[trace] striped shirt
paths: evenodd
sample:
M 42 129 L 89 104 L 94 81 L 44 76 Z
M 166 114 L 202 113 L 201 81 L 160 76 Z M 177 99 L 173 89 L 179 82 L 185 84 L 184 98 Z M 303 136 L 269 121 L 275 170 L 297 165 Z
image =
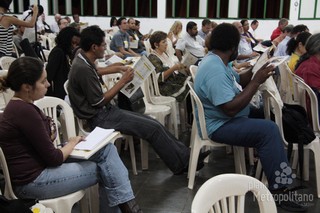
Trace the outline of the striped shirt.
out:
M 13 52 L 13 32 L 14 28 L 13 25 L 10 25 L 9 28 L 7 28 L 3 27 L 0 23 L 0 55 L 4 55 L 11 56 Z M 0 15 L 0 21 L 4 16 L 5 15 Z

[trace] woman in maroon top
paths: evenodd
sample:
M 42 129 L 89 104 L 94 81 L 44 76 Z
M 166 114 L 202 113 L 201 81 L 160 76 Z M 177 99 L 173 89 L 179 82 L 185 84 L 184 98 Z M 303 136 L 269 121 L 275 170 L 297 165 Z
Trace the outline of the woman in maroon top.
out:
M 313 35 L 308 39 L 305 47 L 307 52 L 303 55 L 300 58 L 296 66 L 296 70 L 295 73 L 299 76 L 304 79 L 304 80 L 309 86 L 318 91 L 320 90 L 320 33 L 318 33 Z
M 8 76 L 0 78 L 0 91 L 5 91 L 8 87 L 14 91 L 14 96 L 5 108 L 0 124 L 0 145 L 5 155 L 9 170 L 15 194 L 20 198 L 47 199 L 58 197 L 86 188 L 99 183 L 100 207 L 100 212 L 142 212 L 137 204 L 135 203 L 134 196 L 128 176 L 128 172 L 121 160 L 114 145 L 110 143 L 86 161 L 72 162 L 68 161 L 68 157 L 77 143 L 85 139 L 79 136 L 70 138 L 67 144 L 61 148 L 55 148 L 52 142 L 55 138 L 54 129 L 51 128 L 52 123 L 50 118 L 46 117 L 39 108 L 34 105 L 33 102 L 44 97 L 50 84 L 47 80 L 47 74 L 41 61 L 37 59 L 29 57 L 23 57 L 15 60 L 11 65 L 8 71 Z

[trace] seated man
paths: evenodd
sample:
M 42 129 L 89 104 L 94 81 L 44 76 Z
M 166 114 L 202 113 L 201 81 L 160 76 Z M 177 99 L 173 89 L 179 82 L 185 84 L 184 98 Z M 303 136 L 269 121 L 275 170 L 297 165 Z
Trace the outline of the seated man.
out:
M 128 24 L 126 18 L 122 17 L 117 20 L 117 24 L 119 28 L 119 31 L 113 35 L 110 45 L 110 49 L 116 52 L 121 52 L 124 56 L 125 57 L 137 57 L 141 55 L 139 54 L 134 52 L 130 47 L 130 42 L 129 35 L 127 32 L 128 28 Z
M 136 53 L 140 54 L 141 55 L 147 55 L 146 49 L 143 43 L 142 37 L 144 36 L 140 34 L 140 35 L 138 34 L 136 26 L 136 22 L 135 19 L 131 18 L 128 19 L 129 30 L 126 32 L 128 33 L 130 37 L 130 41 L 132 42 L 134 41 L 138 43 L 137 46 L 138 44 L 137 48 L 132 48 L 132 50 Z
M 195 22 L 191 21 L 187 23 L 186 29 L 187 33 L 184 34 L 182 38 L 178 40 L 176 46 L 175 51 L 176 49 L 176 55 L 181 62 L 182 58 L 182 53 L 186 50 L 190 51 L 189 52 L 200 60 L 204 57 L 206 51 L 205 50 L 204 45 L 205 47 L 205 42 L 198 34 L 197 25 Z
M 237 62 L 241 63 L 249 60 L 259 55 L 260 54 L 252 50 L 251 41 L 248 37 L 244 36 L 243 35 L 244 32 L 242 24 L 239 22 L 237 21 L 232 24 L 238 29 L 238 30 L 240 34 L 240 42 L 238 46 L 238 55 L 236 59 L 238 60 Z
M 277 125 L 273 122 L 269 120 L 248 118 L 249 114 L 249 103 L 261 84 L 274 73 L 274 67 L 265 65 L 258 71 L 251 81 L 252 75 L 251 70 L 240 75 L 235 72 L 231 67 L 229 62 L 233 61 L 237 56 L 237 51 L 240 38 L 239 30 L 233 25 L 224 23 L 217 26 L 211 35 L 208 45 L 209 52 L 203 59 L 198 69 L 194 84 L 194 88 L 203 105 L 205 113 L 208 135 L 214 141 L 221 143 L 238 146 L 253 147 L 257 149 L 262 165 L 264 171 L 267 177 L 269 188 L 273 194 L 286 196 L 286 200 L 275 200 L 278 205 L 291 212 L 296 211 L 306 210 L 306 207 L 295 201 L 295 196 L 290 196 L 287 186 L 291 183 L 287 180 L 292 180 L 291 173 L 287 175 L 284 171 L 285 167 L 291 171 L 284 149 L 282 138 Z
M 101 84 L 103 81 L 94 64 L 96 60 L 104 57 L 104 52 L 106 48 L 105 38 L 105 34 L 98 26 L 91 26 L 82 30 L 80 45 L 82 51 L 73 61 L 69 75 L 69 82 L 68 91 L 71 104 L 75 114 L 80 118 L 87 120 L 92 129 L 98 126 L 102 128 L 111 128 L 126 134 L 136 136 L 145 140 L 151 144 L 155 151 L 174 174 L 181 174 L 187 171 L 190 153 L 189 148 L 179 141 L 163 126 L 157 121 L 147 116 L 136 113 L 130 111 L 122 110 L 117 107 L 112 105 L 110 102 L 121 89 L 125 85 L 133 79 L 133 71 L 131 68 L 123 72 L 123 76 L 113 87 L 106 91 L 105 85 Z M 200 155 L 198 169 L 203 168 L 203 160 L 210 152 L 206 152 Z

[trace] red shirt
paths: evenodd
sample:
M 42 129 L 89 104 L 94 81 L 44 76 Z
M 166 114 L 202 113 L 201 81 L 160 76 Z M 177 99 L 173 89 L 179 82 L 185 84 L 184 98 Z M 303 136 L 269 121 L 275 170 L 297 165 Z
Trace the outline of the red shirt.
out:
M 301 63 L 297 69 L 296 68 L 295 74 L 296 74 L 302 78 L 303 78 L 306 84 L 315 89 L 320 89 L 320 63 L 319 58 L 318 60 L 316 56 L 311 56 L 310 58 Z
M 282 31 L 278 26 L 272 33 L 271 37 L 271 41 L 272 41 L 279 36 L 282 32 Z

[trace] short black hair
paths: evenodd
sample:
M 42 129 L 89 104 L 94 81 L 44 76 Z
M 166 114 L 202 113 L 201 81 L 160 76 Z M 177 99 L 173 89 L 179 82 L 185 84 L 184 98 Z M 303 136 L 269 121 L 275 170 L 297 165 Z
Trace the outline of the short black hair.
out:
M 202 26 L 204 26 L 212 23 L 211 22 L 209 19 L 203 19 L 202 24 Z
M 256 25 L 254 24 L 258 23 L 258 19 L 257 21 L 256 19 L 252 21 L 251 24 L 252 25 Z
M 227 23 L 222 23 L 217 26 L 211 34 L 209 39 L 208 42 L 207 46 L 210 51 L 213 50 L 219 50 L 223 52 L 230 50 L 232 50 L 238 47 L 240 39 L 240 34 L 238 30 L 234 25 Z
M 195 26 L 197 26 L 197 24 L 195 22 L 191 21 L 187 23 L 186 28 L 187 33 L 188 31 L 189 30 L 193 30 L 191 29 Z
M 247 19 L 242 19 L 240 22 L 243 27 L 244 25 L 244 23 L 249 20 Z
M 10 5 L 12 2 L 12 0 L 1 0 L 0 3 L 0 7 L 2 7 L 6 9 L 7 11 L 9 9 Z
M 300 33 L 305 31 L 309 31 L 309 29 L 306 25 L 302 24 L 300 24 L 295 26 L 294 26 L 291 32 L 293 34 L 295 34 Z
M 90 49 L 93 44 L 100 45 L 103 43 L 105 35 L 104 31 L 99 28 L 98 26 L 94 25 L 92 26 L 90 26 L 82 30 L 81 34 L 80 47 L 81 49 L 85 51 L 85 52 L 90 50 Z
M 72 45 L 72 38 L 75 36 L 80 38 L 80 34 L 78 30 L 76 28 L 68 26 L 64 28 L 60 31 L 55 39 L 56 45 L 62 49 L 65 54 L 70 56 L 72 53 L 72 49 L 71 51 Z
M 120 17 L 117 21 L 117 26 L 119 27 L 121 24 L 122 20 L 126 20 L 126 18 L 124 17 Z

